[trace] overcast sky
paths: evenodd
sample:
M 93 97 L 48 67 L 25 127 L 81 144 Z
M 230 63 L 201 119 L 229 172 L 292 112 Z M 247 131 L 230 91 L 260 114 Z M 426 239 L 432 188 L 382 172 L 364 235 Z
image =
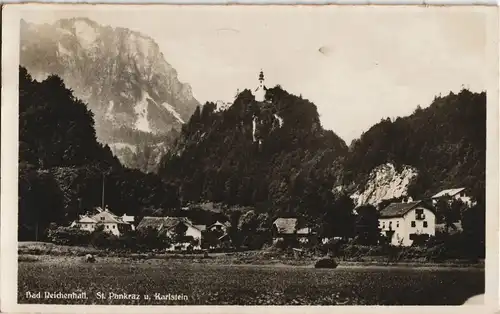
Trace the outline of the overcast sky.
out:
M 411 114 L 417 106 L 427 107 L 436 95 L 457 92 L 464 86 L 474 91 L 486 90 L 486 11 L 482 8 L 462 7 L 453 8 L 332 6 L 328 7 L 312 6 L 301 7 L 231 6 L 170 6 L 163 8 L 145 6 L 145 9 L 119 10 L 88 9 L 76 11 L 31 11 L 22 14 L 24 19 L 34 22 L 52 22 L 58 18 L 78 16 L 87 17 L 101 24 L 126 27 L 152 37 L 159 45 L 167 61 L 178 71 L 180 80 L 191 84 L 195 97 L 202 103 L 211 100 L 231 100 L 238 89 L 255 88 L 259 70 L 264 69 L 267 87 L 281 84 L 288 92 L 301 95 L 316 104 L 324 127 L 333 130 L 348 143 L 381 119 Z

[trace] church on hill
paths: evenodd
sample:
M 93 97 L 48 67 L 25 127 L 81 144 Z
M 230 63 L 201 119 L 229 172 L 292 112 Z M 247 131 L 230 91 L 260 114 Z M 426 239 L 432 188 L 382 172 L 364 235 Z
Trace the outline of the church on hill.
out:
M 262 70 L 261 69 L 259 76 L 259 84 L 257 88 L 255 89 L 254 94 L 255 100 L 261 102 L 265 101 L 266 88 L 264 84 L 264 74 Z

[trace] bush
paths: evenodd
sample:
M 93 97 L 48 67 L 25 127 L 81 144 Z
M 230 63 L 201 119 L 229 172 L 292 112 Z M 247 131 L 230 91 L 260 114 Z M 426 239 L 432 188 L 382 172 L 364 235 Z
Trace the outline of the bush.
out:
M 116 237 L 113 235 L 101 230 L 97 230 L 92 233 L 90 243 L 96 248 L 106 248 L 110 247 L 114 240 L 116 243 Z
M 322 243 L 318 245 L 318 249 L 321 253 L 326 254 L 330 254 L 334 256 L 338 256 L 341 255 L 343 246 L 347 243 L 343 240 L 339 239 L 331 239 L 326 243 Z
M 335 268 L 339 265 L 337 263 L 334 259 L 328 258 L 318 260 L 315 264 L 315 268 Z
M 299 245 L 298 241 L 294 238 L 279 238 L 273 243 L 272 247 L 279 250 L 286 250 L 292 248 L 297 248 Z
M 48 240 L 53 243 L 61 245 L 88 245 L 91 237 L 91 233 L 87 231 L 76 228 L 70 227 L 59 227 L 55 229 L 49 229 L 47 233 Z
M 431 237 L 427 234 L 410 234 L 410 239 L 413 240 L 412 246 L 424 246 L 430 238 Z

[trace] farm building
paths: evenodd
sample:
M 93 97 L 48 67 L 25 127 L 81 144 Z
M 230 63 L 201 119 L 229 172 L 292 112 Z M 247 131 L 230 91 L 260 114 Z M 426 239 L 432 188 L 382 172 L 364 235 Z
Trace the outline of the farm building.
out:
M 433 209 L 422 201 L 416 201 L 412 202 L 392 203 L 380 211 L 379 226 L 382 234 L 390 238 L 390 243 L 394 245 L 411 246 L 413 242 L 415 235 L 425 234 L 429 236 L 434 236 L 436 229 L 436 217 Z
M 466 190 L 465 188 L 452 188 L 454 189 L 449 189 L 443 190 L 431 197 L 432 201 L 433 206 L 434 205 L 441 199 L 451 202 L 455 200 L 458 200 L 470 207 L 475 205 L 471 197 L 467 195 Z
M 223 223 L 219 221 L 216 221 L 216 222 L 209 226 L 208 227 L 207 229 L 210 231 L 219 231 L 223 233 L 226 233 L 227 229 L 232 225 L 228 222 L 225 222 Z
M 179 249 L 184 250 L 191 246 L 194 249 L 200 249 L 202 236 L 202 232 L 206 229 L 206 225 L 195 225 L 188 219 L 184 217 L 144 217 L 137 227 L 138 231 L 144 230 L 151 228 L 162 234 L 164 234 L 171 238 L 175 242 L 169 247 L 165 249 L 172 250 Z
M 272 229 L 272 234 L 274 243 L 277 239 L 293 238 L 293 237 L 297 238 L 299 242 L 305 243 L 309 242 L 310 239 L 313 234 L 311 228 L 305 227 L 301 228 L 297 228 L 297 218 L 278 218 L 273 222 Z
M 134 216 L 129 216 L 125 214 L 120 218 L 125 222 L 130 223 L 131 225 L 132 230 L 135 230 L 135 224 L 134 226 L 135 218 Z
M 105 209 L 98 207 L 96 209 L 98 213 L 92 216 L 86 215 L 81 215 L 78 221 L 74 221 L 71 225 L 71 227 L 76 227 L 91 232 L 95 230 L 100 225 L 104 226 L 104 231 L 111 233 L 116 236 L 120 236 L 121 235 L 128 230 L 130 230 L 134 227 L 129 222 L 123 221 L 122 217 L 113 214 L 106 206 Z

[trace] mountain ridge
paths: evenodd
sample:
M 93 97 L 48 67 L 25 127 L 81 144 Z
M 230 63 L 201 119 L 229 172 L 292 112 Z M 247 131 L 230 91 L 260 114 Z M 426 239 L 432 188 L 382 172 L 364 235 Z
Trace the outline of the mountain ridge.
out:
M 153 146 L 163 141 L 165 137 L 172 137 L 171 131 L 179 131 L 184 121 L 188 119 L 199 102 L 193 97 L 191 85 L 179 81 L 177 71 L 166 61 L 163 53 L 154 39 L 139 32 L 120 27 L 103 26 L 87 18 L 60 19 L 52 24 L 32 24 L 21 20 L 21 44 L 20 63 L 27 68 L 34 78 L 40 81 L 50 74 L 55 74 L 61 77 L 67 86 L 73 90 L 76 97 L 87 103 L 94 114 L 97 135 L 100 142 L 112 145 L 118 128 L 125 127 L 139 133 L 151 133 L 155 139 L 151 142 L 152 137 L 144 134 L 144 139 L 149 141 Z M 118 142 L 123 142 L 136 146 L 143 143 L 122 135 Z M 115 150 L 121 161 L 127 164 L 126 160 Z

